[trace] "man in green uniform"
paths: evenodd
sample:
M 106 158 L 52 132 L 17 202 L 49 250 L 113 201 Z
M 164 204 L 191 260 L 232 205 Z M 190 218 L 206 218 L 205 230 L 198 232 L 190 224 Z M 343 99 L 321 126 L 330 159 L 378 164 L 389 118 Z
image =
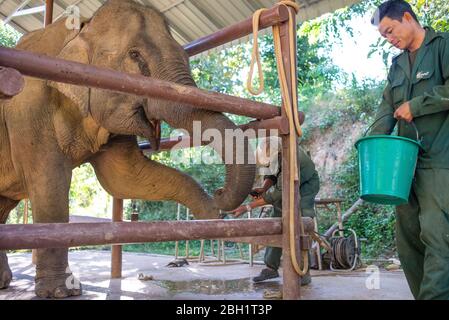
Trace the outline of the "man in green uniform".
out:
M 305 152 L 302 148 L 298 146 L 298 158 L 300 173 L 300 204 L 302 216 L 314 218 L 315 216 L 314 203 L 315 197 L 319 191 L 320 186 L 319 177 L 312 160 Z M 278 160 L 279 167 L 275 175 L 266 175 L 264 181 L 263 187 L 252 190 L 260 196 L 255 196 L 256 200 L 246 205 L 241 206 L 231 212 L 237 217 L 257 207 L 269 204 L 273 205 L 273 217 L 282 217 L 282 177 L 280 164 L 281 162 L 279 158 L 280 154 L 274 155 Z M 253 279 L 254 283 L 277 277 L 279 276 L 278 270 L 280 266 L 282 252 L 282 248 L 272 247 L 267 247 L 265 252 L 264 261 L 267 267 L 261 271 L 261 274 Z M 307 285 L 312 281 L 309 270 L 306 275 L 301 278 L 301 285 Z M 264 143 L 259 145 L 259 149 L 266 147 Z M 269 150 L 265 150 L 269 157 L 270 159 Z M 260 159 L 259 154 L 256 158 Z
M 377 26 L 380 33 L 390 44 L 404 51 L 394 58 L 388 76 L 388 83 L 384 92 L 382 101 L 376 117 L 377 122 L 370 134 L 391 134 L 398 121 L 398 135 L 416 140 L 416 133 L 410 122 L 414 121 L 422 140 L 422 147 L 420 151 L 416 171 L 408 204 L 396 207 L 396 239 L 398 252 L 410 289 L 416 299 L 449 299 L 449 198 L 448 194 L 449 180 L 449 33 L 436 33 L 431 27 L 422 28 L 409 4 L 401 0 L 391 0 L 380 5 L 373 17 L 372 24 Z

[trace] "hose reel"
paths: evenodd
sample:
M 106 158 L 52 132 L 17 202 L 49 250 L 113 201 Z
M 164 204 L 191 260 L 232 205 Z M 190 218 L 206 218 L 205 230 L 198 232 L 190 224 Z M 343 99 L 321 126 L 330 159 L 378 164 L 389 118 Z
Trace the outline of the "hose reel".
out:
M 348 229 L 352 234 L 348 236 L 335 236 L 336 231 L 345 231 L 345 229 L 342 230 L 335 230 L 332 235 L 330 239 L 330 243 L 332 250 L 330 253 L 330 270 L 335 271 L 340 270 L 351 271 L 355 268 L 360 261 L 361 252 L 360 245 L 360 240 L 353 229 Z

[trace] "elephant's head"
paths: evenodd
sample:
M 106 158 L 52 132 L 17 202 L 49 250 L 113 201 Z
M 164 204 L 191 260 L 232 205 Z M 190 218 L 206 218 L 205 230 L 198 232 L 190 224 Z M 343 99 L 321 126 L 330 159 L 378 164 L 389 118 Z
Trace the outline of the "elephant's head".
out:
M 79 34 L 63 48 L 58 57 L 124 72 L 144 75 L 185 85 L 196 86 L 190 74 L 189 58 L 183 49 L 173 38 L 163 15 L 153 8 L 144 6 L 129 0 L 110 0 L 96 12 L 92 18 L 82 29 Z M 201 121 L 202 131 L 216 127 L 224 136 L 225 129 L 236 129 L 235 124 L 222 114 L 193 108 L 187 105 L 109 92 L 104 90 L 90 89 L 83 87 L 57 83 L 51 84 L 77 105 L 84 116 L 90 116 L 102 127 L 114 134 L 135 135 L 144 136 L 155 144 L 158 127 L 154 124 L 159 120 L 165 121 L 174 128 L 185 129 L 192 135 L 194 121 Z M 246 164 L 229 164 L 227 168 L 225 187 L 215 192 L 213 203 L 215 207 L 224 210 L 232 210 L 243 202 L 252 187 L 255 173 L 255 166 Z M 222 150 L 216 150 L 223 154 Z

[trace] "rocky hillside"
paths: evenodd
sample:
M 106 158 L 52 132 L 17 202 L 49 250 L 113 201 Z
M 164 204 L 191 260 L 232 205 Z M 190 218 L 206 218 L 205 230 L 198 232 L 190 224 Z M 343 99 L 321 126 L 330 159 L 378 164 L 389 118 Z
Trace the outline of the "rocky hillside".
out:
M 305 149 L 309 151 L 319 173 L 321 182 L 320 192 L 318 197 L 323 198 L 331 198 L 336 197 L 337 191 L 339 187 L 333 183 L 331 179 L 334 174 L 339 171 L 343 163 L 348 160 L 350 153 L 355 148 L 354 144 L 360 137 L 363 133 L 366 127 L 365 123 L 357 122 L 354 123 L 349 120 L 323 130 L 316 128 L 312 130 L 307 138 L 302 143 Z

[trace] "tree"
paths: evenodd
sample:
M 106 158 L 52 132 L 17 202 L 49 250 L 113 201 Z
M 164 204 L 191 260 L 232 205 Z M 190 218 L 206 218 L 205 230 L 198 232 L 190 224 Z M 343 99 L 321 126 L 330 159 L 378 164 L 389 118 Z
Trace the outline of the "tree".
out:
M 446 0 L 409 0 L 408 2 L 411 4 L 420 22 L 424 26 L 430 26 L 437 31 L 445 32 L 449 32 L 449 2 Z M 350 7 L 341 13 L 337 15 L 337 19 L 343 23 L 353 15 L 363 15 L 367 12 L 374 12 L 377 6 L 385 1 L 377 0 L 365 0 Z M 385 65 L 389 65 L 394 52 L 390 49 L 391 45 L 386 40 L 379 37 L 378 43 L 373 44 L 370 54 L 381 52 Z
M 16 31 L 12 28 L 8 26 L 3 24 L 3 22 L 0 22 L 0 45 L 2 46 L 9 47 L 14 47 L 21 36 L 21 34 Z

